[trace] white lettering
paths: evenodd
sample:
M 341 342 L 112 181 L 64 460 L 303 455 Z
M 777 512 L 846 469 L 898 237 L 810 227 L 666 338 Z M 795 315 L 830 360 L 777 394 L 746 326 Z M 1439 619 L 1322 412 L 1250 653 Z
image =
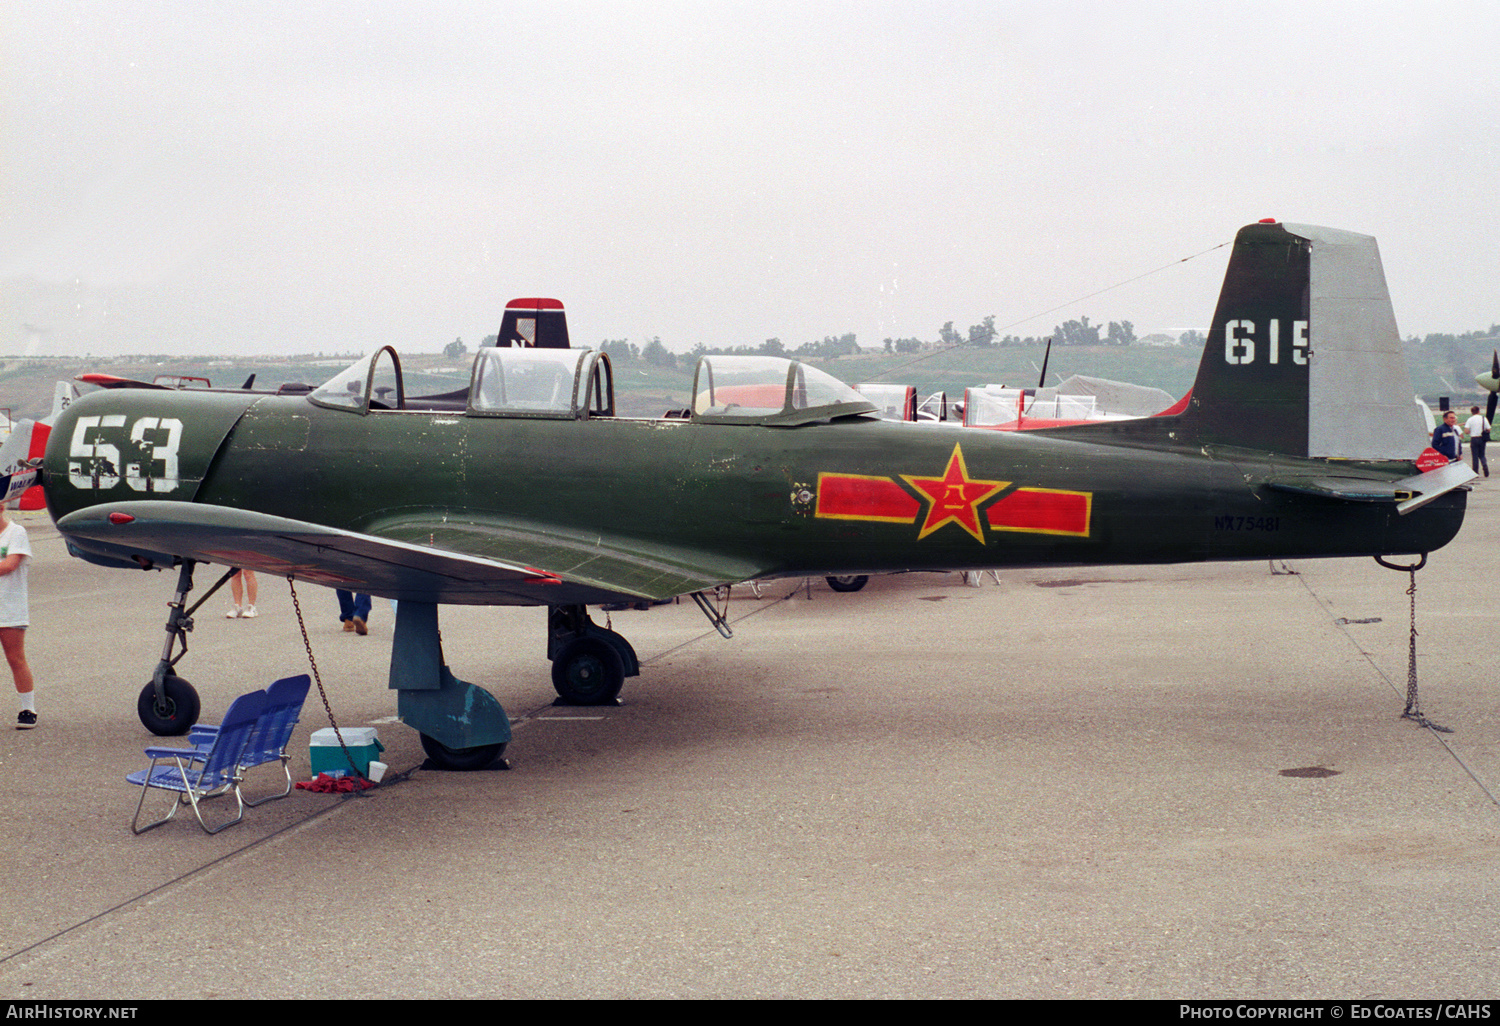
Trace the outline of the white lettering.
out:
M 1257 322 L 1247 319 L 1234 319 L 1225 322 L 1225 360 L 1232 365 L 1246 365 L 1255 363 Z M 1291 320 L 1290 325 L 1291 362 L 1299 366 L 1307 366 L 1311 353 L 1308 336 L 1308 320 Z M 1265 361 L 1271 365 L 1279 365 L 1283 340 L 1280 320 L 1273 318 L 1267 322 L 1267 332 L 1265 342 Z
M 120 454 L 117 446 L 99 440 L 99 435 L 107 429 L 123 427 L 125 420 L 124 415 L 111 415 L 100 417 L 83 417 L 78 420 L 70 445 L 69 482 L 79 488 L 113 488 L 119 481 Z M 91 441 L 89 431 L 95 432 Z
M 1255 345 L 1253 339 L 1236 334 L 1243 328 L 1247 336 L 1255 332 L 1255 324 L 1251 320 L 1231 320 L 1225 324 L 1225 351 L 1226 361 L 1232 365 L 1241 365 L 1253 363 L 1255 356 Z
M 1304 320 L 1294 320 L 1292 327 L 1292 350 L 1293 362 L 1298 365 L 1306 365 L 1308 361 L 1308 322 Z
M 140 461 L 128 464 L 125 469 L 126 481 L 136 491 L 163 492 L 174 490 L 178 484 L 178 451 L 182 430 L 181 421 L 173 418 L 144 417 L 136 421 L 129 435 L 135 449 L 144 455 Z M 148 442 L 145 437 L 147 432 L 166 432 L 166 439 L 161 442 Z M 161 476 L 151 475 L 157 461 L 163 463 Z
M 143 417 L 135 421 L 128 435 L 129 449 L 140 457 L 122 468 L 120 445 L 104 440 L 117 432 L 122 436 L 126 421 L 124 415 L 78 418 L 70 443 L 68 468 L 70 485 L 80 489 L 104 490 L 116 487 L 123 478 L 133 490 L 164 493 L 176 489 L 179 483 L 179 466 L 178 455 L 182 433 L 182 422 L 174 418 Z M 159 476 L 151 474 L 158 462 L 163 470 Z M 147 440 L 148 431 L 157 436 L 157 440 Z

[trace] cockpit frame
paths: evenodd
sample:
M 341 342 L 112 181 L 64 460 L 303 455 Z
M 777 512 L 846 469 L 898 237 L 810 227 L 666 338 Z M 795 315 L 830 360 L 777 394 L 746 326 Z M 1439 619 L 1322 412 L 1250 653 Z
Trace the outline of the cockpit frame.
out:
M 461 412 L 467 416 L 573 420 L 616 417 L 612 364 L 605 353 L 584 349 L 481 348 L 472 363 L 467 394 L 461 391 L 429 396 L 407 397 L 399 356 L 392 346 L 384 346 L 353 364 L 305 397 L 317 406 L 363 415 L 373 412 Z

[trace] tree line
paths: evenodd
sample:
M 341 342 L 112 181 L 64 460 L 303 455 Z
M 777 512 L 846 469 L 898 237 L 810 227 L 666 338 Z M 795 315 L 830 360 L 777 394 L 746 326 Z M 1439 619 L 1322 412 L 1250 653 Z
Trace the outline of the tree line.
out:
M 778 338 L 770 338 L 757 345 L 710 347 L 699 342 L 688 354 L 673 354 L 655 336 L 641 346 L 624 339 L 603 341 L 599 347 L 617 364 L 639 360 L 654 366 L 675 367 L 679 362 L 690 363 L 704 355 L 761 355 L 825 360 L 847 355 L 882 352 L 889 354 L 901 354 L 966 346 L 982 347 L 1044 344 L 1050 337 L 999 335 L 991 314 L 962 334 L 950 320 L 939 329 L 935 340 L 886 337 L 880 347 L 860 347 L 855 333 L 824 337 L 791 349 Z M 1131 321 L 1110 322 L 1105 326 L 1090 323 L 1087 317 L 1057 325 L 1049 339 L 1056 345 L 1127 345 L 1138 341 Z
M 1052 344 L 1063 346 L 1129 345 L 1139 341 L 1131 321 L 1109 321 L 1106 325 L 1091 324 L 1087 316 L 1056 325 L 1051 335 L 1042 337 L 1006 335 L 998 338 L 992 314 L 963 333 L 949 320 L 938 330 L 936 340 L 886 337 L 880 347 L 860 347 L 853 332 L 812 341 L 790 349 L 778 338 L 770 338 L 759 344 L 712 348 L 700 343 L 687 354 L 672 353 L 655 335 L 640 346 L 625 339 L 603 341 L 599 348 L 616 363 L 640 361 L 658 367 L 690 366 L 702 355 L 760 355 L 822 360 L 864 353 L 902 354 L 967 346 L 980 347 Z M 1422 337 L 1410 336 L 1404 342 L 1457 355 L 1474 344 L 1493 341 L 1500 345 L 1500 323 L 1460 334 L 1432 333 Z M 1179 345 L 1200 347 L 1206 342 L 1205 334 L 1191 329 L 1178 336 Z M 450 357 L 462 356 L 468 350 L 460 338 L 443 348 Z M 480 345 L 493 345 L 494 335 L 487 337 Z

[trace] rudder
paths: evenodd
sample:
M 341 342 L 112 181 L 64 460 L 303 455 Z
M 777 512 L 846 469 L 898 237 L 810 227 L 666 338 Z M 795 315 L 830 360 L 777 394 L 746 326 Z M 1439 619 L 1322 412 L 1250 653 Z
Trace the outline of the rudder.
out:
M 1299 456 L 1370 460 L 1409 460 L 1421 451 L 1426 439 L 1413 407 L 1410 381 L 1375 240 L 1369 236 L 1329 228 L 1264 222 L 1243 227 L 1237 235 L 1190 401 L 1174 432 L 1180 441 L 1235 446 Z

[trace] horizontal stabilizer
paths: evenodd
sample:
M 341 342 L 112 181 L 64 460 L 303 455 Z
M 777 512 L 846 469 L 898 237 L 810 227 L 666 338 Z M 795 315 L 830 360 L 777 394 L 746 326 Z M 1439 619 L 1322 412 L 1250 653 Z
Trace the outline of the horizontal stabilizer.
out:
M 1462 462 L 1454 462 L 1425 473 L 1394 480 L 1328 476 L 1279 478 L 1266 482 L 1270 488 L 1279 491 L 1318 496 L 1343 501 L 1396 503 L 1398 512 L 1405 514 L 1476 478 L 1477 474 Z
M 1413 497 L 1412 491 L 1398 488 L 1396 482 L 1389 480 L 1373 480 L 1362 478 L 1317 477 L 1313 478 L 1294 478 L 1273 480 L 1267 483 L 1274 490 L 1349 501 L 1372 502 L 1401 502 Z
M 1414 495 L 1398 504 L 1398 513 L 1405 514 L 1422 506 L 1444 494 L 1475 480 L 1479 475 L 1463 462 L 1454 462 L 1433 470 L 1393 482 L 1395 487 L 1411 491 Z

